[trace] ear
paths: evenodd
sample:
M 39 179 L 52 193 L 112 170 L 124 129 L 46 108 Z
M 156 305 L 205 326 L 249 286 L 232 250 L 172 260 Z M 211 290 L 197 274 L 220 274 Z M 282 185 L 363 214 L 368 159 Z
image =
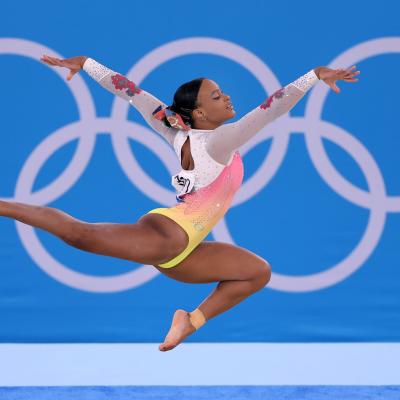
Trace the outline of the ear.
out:
M 193 110 L 192 115 L 194 120 L 195 119 L 202 119 L 204 115 L 203 111 L 201 109 L 197 108 L 198 109 Z

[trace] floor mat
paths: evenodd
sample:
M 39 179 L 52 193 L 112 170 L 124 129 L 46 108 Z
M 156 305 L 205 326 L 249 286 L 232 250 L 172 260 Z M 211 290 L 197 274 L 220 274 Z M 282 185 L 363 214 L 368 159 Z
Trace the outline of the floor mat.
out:
M 86 386 L 72 387 L 0 387 L 0 400 L 105 400 L 147 400 L 151 399 L 158 400 L 197 400 L 204 399 L 215 400 L 219 399 L 242 400 L 318 400 L 389 399 L 400 399 L 400 386 Z

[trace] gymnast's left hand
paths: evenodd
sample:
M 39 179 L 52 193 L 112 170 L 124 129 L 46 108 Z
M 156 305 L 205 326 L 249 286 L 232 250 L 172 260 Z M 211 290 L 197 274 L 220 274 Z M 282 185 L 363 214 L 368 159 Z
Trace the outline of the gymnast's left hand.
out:
M 73 76 L 83 68 L 83 65 L 87 58 L 86 56 L 79 56 L 66 59 L 63 60 L 55 57 L 51 57 L 46 55 L 41 56 L 41 61 L 42 61 L 49 65 L 54 66 L 64 67 L 70 70 L 68 77 L 67 75 L 67 80 L 71 80 Z
M 360 74 L 360 71 L 356 70 L 356 65 L 353 66 L 346 69 L 341 68 L 337 69 L 332 69 L 325 67 L 317 67 L 314 71 L 320 80 L 322 80 L 336 93 L 340 93 L 340 88 L 336 85 L 336 81 L 341 80 L 348 82 L 356 82 L 359 80 L 354 77 Z

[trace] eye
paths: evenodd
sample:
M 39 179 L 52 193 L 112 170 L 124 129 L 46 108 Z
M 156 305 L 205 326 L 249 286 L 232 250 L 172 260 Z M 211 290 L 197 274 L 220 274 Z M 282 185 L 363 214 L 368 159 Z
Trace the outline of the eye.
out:
M 219 99 L 221 97 L 219 96 L 217 97 L 213 98 L 215 99 Z

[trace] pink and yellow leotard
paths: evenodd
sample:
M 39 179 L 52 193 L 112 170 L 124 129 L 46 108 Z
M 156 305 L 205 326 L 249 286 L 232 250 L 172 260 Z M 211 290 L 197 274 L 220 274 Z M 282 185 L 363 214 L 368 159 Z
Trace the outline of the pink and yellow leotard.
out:
M 182 227 L 188 235 L 189 239 L 187 247 L 183 252 L 173 259 L 164 264 L 160 264 L 161 267 L 168 268 L 175 266 L 189 255 L 208 234 L 228 210 L 232 201 L 234 195 L 242 183 L 243 175 L 243 164 L 239 152 L 236 151 L 229 165 L 225 166 L 217 178 L 208 185 L 197 190 L 192 193 L 185 194 L 182 202 L 170 208 L 159 208 L 149 211 L 149 213 L 158 213 L 166 216 L 172 219 Z
M 171 182 L 177 192 L 177 204 L 171 207 L 153 209 L 147 213 L 157 213 L 169 217 L 183 228 L 190 237 L 186 248 L 182 253 L 165 263 L 158 265 L 164 268 L 174 267 L 188 256 L 208 234 L 228 210 L 235 194 L 241 185 L 243 178 L 243 164 L 238 149 L 266 125 L 292 108 L 318 80 L 314 70 L 310 71 L 293 82 L 275 92 L 260 105 L 235 122 L 225 124 L 213 130 L 202 130 L 194 129 L 184 130 L 168 127 L 161 121 L 154 117 L 154 111 L 167 106 L 155 97 L 137 86 L 124 76 L 113 71 L 89 57 L 82 68 L 106 89 L 130 102 L 142 115 L 148 124 L 172 146 L 180 161 L 182 147 L 186 140 L 190 140 L 191 153 L 195 166 L 193 170 L 182 170 L 173 176 Z

